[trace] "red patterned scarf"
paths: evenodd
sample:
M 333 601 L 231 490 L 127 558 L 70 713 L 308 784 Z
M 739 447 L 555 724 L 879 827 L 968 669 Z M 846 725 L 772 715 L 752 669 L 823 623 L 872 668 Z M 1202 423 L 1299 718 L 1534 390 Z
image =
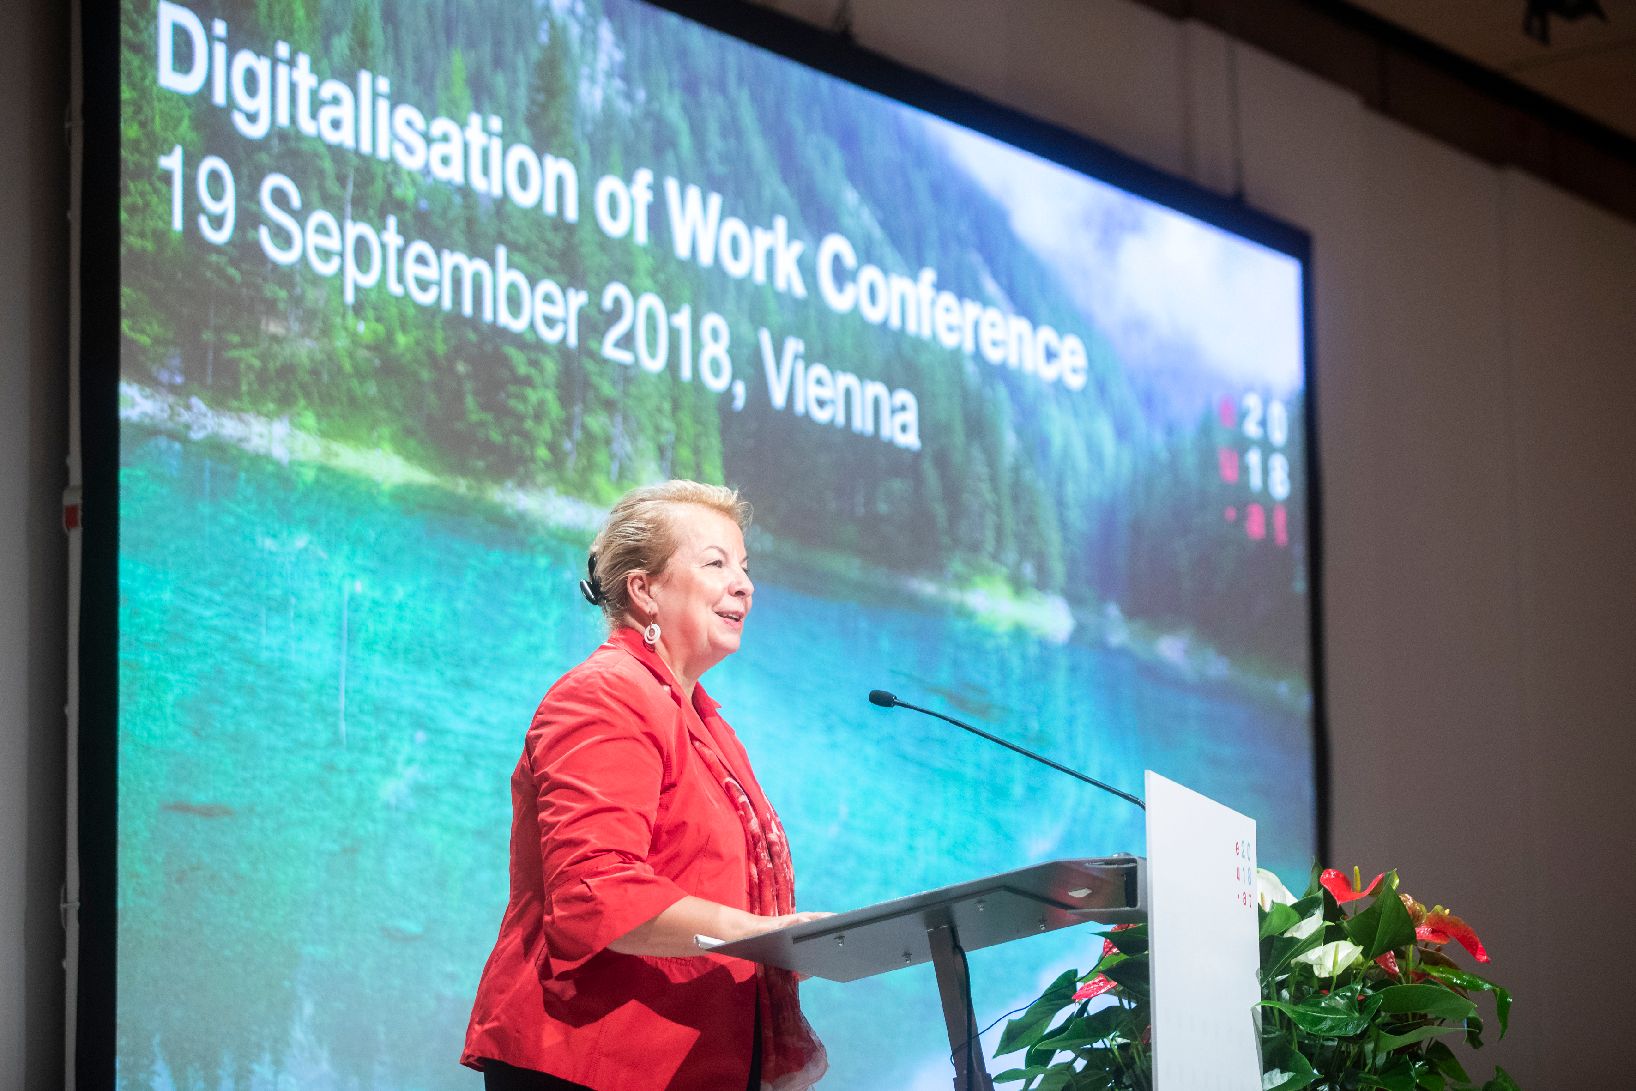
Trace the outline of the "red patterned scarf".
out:
M 786 970 L 758 964 L 758 995 L 761 1047 L 761 1086 L 764 1091 L 804 1091 L 817 1083 L 827 1069 L 826 1051 L 800 1010 L 796 975 Z M 783 826 L 758 789 L 753 798 L 712 747 L 694 736 L 694 749 L 709 771 L 722 784 L 743 825 L 748 852 L 749 912 L 772 917 L 795 912 L 793 867 Z

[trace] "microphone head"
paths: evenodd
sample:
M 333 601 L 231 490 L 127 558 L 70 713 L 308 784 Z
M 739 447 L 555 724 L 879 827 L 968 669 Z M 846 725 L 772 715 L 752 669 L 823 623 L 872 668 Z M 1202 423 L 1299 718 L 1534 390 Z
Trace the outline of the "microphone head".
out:
M 871 703 L 884 708 L 892 708 L 898 704 L 897 698 L 889 692 L 882 690 L 876 689 L 870 691 L 868 698 Z

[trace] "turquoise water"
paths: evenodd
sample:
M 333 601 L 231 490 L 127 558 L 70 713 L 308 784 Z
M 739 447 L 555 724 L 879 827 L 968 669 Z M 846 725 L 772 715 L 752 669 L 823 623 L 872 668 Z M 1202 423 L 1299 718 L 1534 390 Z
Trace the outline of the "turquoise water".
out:
M 122 1085 L 146 1088 L 477 1088 L 478 1077 L 456 1067 L 471 997 L 505 902 L 510 775 L 527 721 L 546 686 L 602 639 L 599 617 L 576 594 L 585 542 L 520 525 L 503 514 L 433 489 L 384 486 L 312 466 L 288 465 L 126 427 L 122 470 L 119 1054 Z M 1310 743 L 1305 718 L 1218 690 L 1183 686 L 1123 654 L 1008 635 L 905 603 L 851 601 L 758 556 L 758 592 L 743 651 L 705 679 L 744 741 L 792 839 L 803 908 L 840 910 L 1053 857 L 1142 850 L 1142 822 L 1136 809 L 931 720 L 866 704 L 871 687 L 955 713 L 1130 790 L 1149 766 L 1251 814 L 1261 823 L 1261 860 L 1296 878 L 1313 853 Z M 830 1089 L 948 1087 L 947 1048 L 929 967 L 844 986 L 814 981 L 803 987 L 808 1014 L 831 1050 Z M 973 954 L 978 1014 L 985 1024 L 1100 947 L 1085 929 Z

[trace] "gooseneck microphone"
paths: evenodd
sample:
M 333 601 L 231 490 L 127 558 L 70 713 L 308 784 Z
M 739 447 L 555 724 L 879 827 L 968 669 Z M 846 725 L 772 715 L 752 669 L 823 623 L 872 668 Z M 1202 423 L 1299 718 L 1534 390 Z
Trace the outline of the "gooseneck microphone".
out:
M 1055 761 L 940 712 L 904 701 L 887 691 L 876 689 L 870 691 L 868 699 L 871 703 L 884 708 L 901 707 L 939 719 L 1024 756 L 1032 759 L 1130 802 L 1145 811 L 1145 804 L 1142 799 L 1061 764 Z

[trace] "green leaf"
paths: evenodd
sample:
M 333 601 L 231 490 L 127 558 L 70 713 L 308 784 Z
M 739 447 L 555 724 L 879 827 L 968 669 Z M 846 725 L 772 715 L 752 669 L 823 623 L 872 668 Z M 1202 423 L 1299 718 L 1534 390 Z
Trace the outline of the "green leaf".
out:
M 1426 1065 L 1418 1069 L 1416 1085 L 1417 1091 L 1446 1091 L 1447 1085 L 1445 1077 L 1433 1067 Z
M 1283 1012 L 1303 1031 L 1328 1037 L 1346 1037 L 1362 1033 L 1372 1021 L 1379 1006 L 1378 995 L 1364 995 L 1362 982 L 1356 982 L 1351 985 L 1338 989 L 1319 999 L 1306 1001 L 1299 1004 L 1275 1001 L 1262 1001 L 1261 1006 L 1271 1007 Z
M 1145 925 L 1138 925 L 1128 929 L 1098 933 L 1117 950 L 1128 955 L 1139 955 L 1147 953 L 1149 946 L 1149 939 Z
M 1056 1067 L 1043 1075 L 1035 1091 L 1064 1091 L 1074 1079 L 1074 1071 L 1069 1067 L 1065 1065 Z
M 1148 1024 L 1145 1014 L 1141 1015 L 1139 1024 L 1137 1012 L 1118 1005 L 1111 1005 L 1100 1009 L 1084 1017 L 1084 1033 L 1094 1041 L 1102 1041 L 1116 1035 L 1127 1040 L 1135 1041 Z
M 1113 1088 L 1122 1086 L 1120 1072 L 1128 1063 L 1120 1050 L 1109 1048 L 1082 1050 L 1078 1055 L 1084 1062 L 1084 1066 L 1078 1070 L 1080 1088 Z
M 1320 929 L 1304 939 L 1296 940 L 1280 937 L 1273 941 L 1273 949 L 1268 961 L 1262 968 L 1261 977 L 1265 991 L 1266 983 L 1275 981 L 1290 972 L 1293 959 L 1323 944 L 1325 929 Z
M 1431 963 L 1424 963 L 1419 966 L 1424 972 L 1450 986 L 1461 989 L 1469 990 L 1490 991 L 1496 987 L 1493 983 L 1476 974 L 1453 967 L 1442 966 Z
M 1502 1039 L 1507 1032 L 1512 996 L 1508 990 L 1476 974 L 1451 967 L 1426 965 L 1422 968 L 1430 976 L 1452 987 L 1464 990 L 1489 992 L 1493 994 Z
M 1263 939 L 1280 934 L 1295 926 L 1302 918 L 1288 905 L 1276 904 L 1261 914 L 1260 929 L 1259 936 Z
M 1397 879 L 1395 872 L 1389 872 L 1370 907 L 1344 922 L 1349 938 L 1364 949 L 1364 959 L 1371 960 L 1390 950 L 1412 944 L 1415 940 L 1414 926 L 1401 900 L 1396 893 Z
M 1466 1020 L 1466 1042 L 1474 1048 L 1482 1048 L 1482 1034 L 1484 1029 L 1484 1023 L 1481 1018 L 1474 1015 Z
M 1096 965 L 1079 978 L 1080 983 L 1088 982 L 1100 974 L 1106 974 L 1108 970 L 1133 957 L 1117 951 L 1113 951 L 1101 958 Z
M 1300 918 L 1304 918 L 1325 908 L 1325 894 L 1321 889 L 1316 893 L 1305 896 L 1293 903 L 1289 908 Z M 1326 915 L 1326 920 L 1334 921 L 1341 919 L 1337 909 L 1337 915 L 1331 916 Z
M 1436 1070 L 1449 1079 L 1465 1084 L 1470 1082 L 1470 1078 L 1452 1051 L 1446 1044 L 1439 1042 L 1428 1047 L 1424 1055 L 1426 1059 Z
M 1322 863 L 1315 858 L 1309 871 L 1309 880 L 1306 890 L 1306 897 L 1322 897 L 1324 893 L 1319 883 L 1323 868 Z
M 1442 1034 L 1461 1032 L 1464 1028 L 1458 1025 L 1428 1024 L 1400 1034 L 1381 1033 L 1376 1040 L 1380 1052 L 1388 1052 L 1432 1038 Z
M 1417 1080 L 1414 1064 L 1406 1059 L 1401 1059 L 1379 1074 L 1365 1074 L 1362 1079 L 1362 1086 L 1383 1089 L 1383 1091 L 1414 1091 Z
M 1071 1002 L 1076 988 L 1077 971 L 1070 969 L 1059 976 L 1028 1008 L 1021 1016 L 1008 1022 L 995 1053 L 999 1056 L 1034 1045 L 1039 1041 L 1059 1011 Z
M 1468 1019 L 1476 1014 L 1476 1007 L 1469 999 L 1441 984 L 1418 983 L 1394 985 L 1378 990 L 1374 995 L 1380 999 L 1380 1011 L 1396 1014 L 1423 1013 L 1431 1017 L 1458 1022 Z
M 1494 1078 L 1484 1084 L 1482 1091 L 1520 1091 L 1519 1087 L 1503 1068 L 1496 1067 Z
M 1369 1025 L 1369 1017 L 1358 1011 L 1347 1011 L 1318 1003 L 1293 1004 L 1277 1001 L 1261 1001 L 1259 1006 L 1269 1007 L 1282 1012 L 1300 1029 L 1310 1034 L 1326 1037 L 1348 1037 L 1361 1033 Z
M 1055 1053 L 1054 1049 L 1036 1044 L 1028 1048 L 1024 1055 L 1024 1067 L 1047 1067 L 1052 1061 Z
M 1098 1026 L 1094 1025 L 1089 1017 L 1075 1016 L 1067 1021 L 1040 1040 L 1039 1047 L 1058 1051 L 1069 1051 L 1094 1045 L 1108 1036 L 1106 1031 L 1098 1032 Z
M 1262 1083 L 1263 1091 L 1297 1091 L 1310 1085 L 1318 1079 L 1319 1075 L 1305 1056 L 1298 1051 L 1291 1050 L 1286 1060 L 1291 1066 L 1291 1070 L 1287 1072 L 1281 1068 L 1275 1071 L 1264 1074 Z M 1282 1080 L 1275 1079 L 1280 1075 L 1284 1076 Z
M 1150 984 L 1148 960 L 1144 957 L 1132 957 L 1106 970 L 1107 975 L 1134 1001 L 1144 1005 L 1150 998 Z
M 1031 1081 L 1044 1075 L 1053 1066 L 1043 1065 L 1037 1065 L 1024 1068 L 1007 1070 L 992 1077 L 993 1083 Z

